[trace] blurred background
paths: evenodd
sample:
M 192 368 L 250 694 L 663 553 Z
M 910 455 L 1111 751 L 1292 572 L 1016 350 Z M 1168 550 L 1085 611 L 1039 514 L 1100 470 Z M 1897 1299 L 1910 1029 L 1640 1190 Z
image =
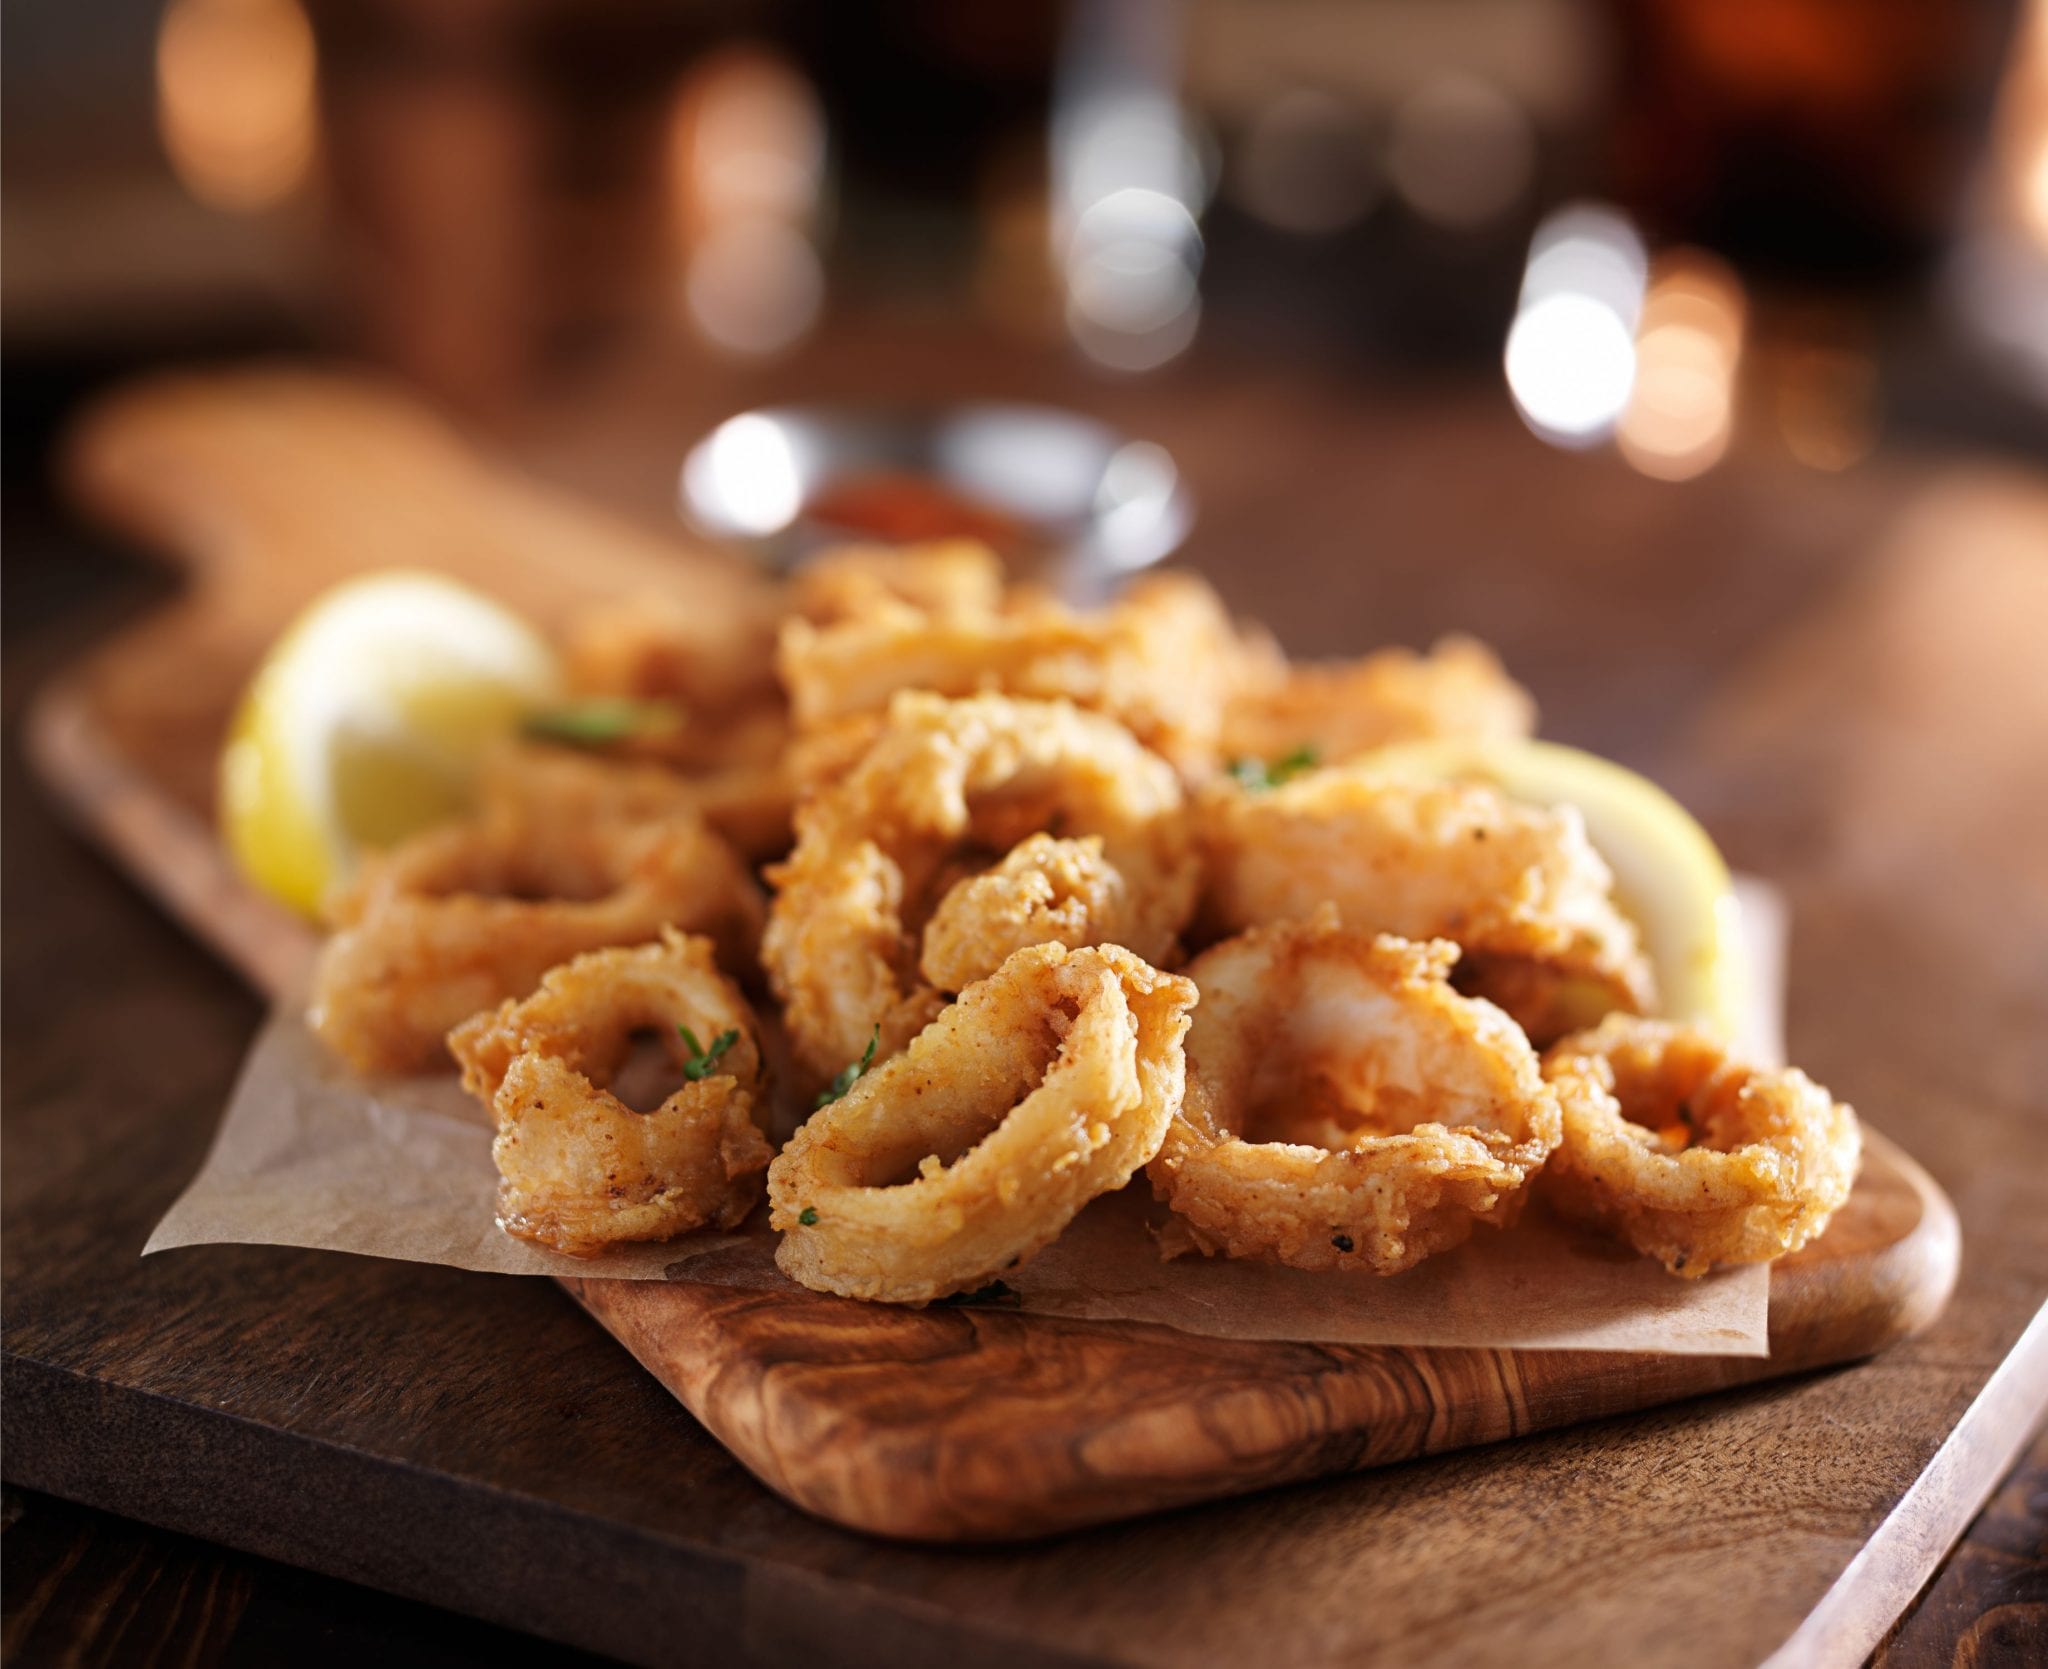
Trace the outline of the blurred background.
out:
M 2048 458 L 2048 0 L 1012 0 L 1004 5 L 779 0 L 9 0 L 4 50 L 4 349 L 10 522 L 42 506 L 52 440 L 84 395 L 144 365 L 304 351 L 377 365 L 556 472 L 672 519 L 675 461 L 710 422 L 769 397 L 1019 392 L 1157 425 L 1233 373 L 1269 390 L 1344 388 L 1390 415 L 1457 406 L 1490 436 L 1468 474 L 1549 451 L 1592 454 L 1673 492 L 1743 457 L 1771 472 L 1856 473 L 1901 445 Z
M 1147 378 L 1208 350 L 1300 361 L 1393 388 L 1424 378 L 1488 383 L 1549 443 L 1604 448 L 1656 479 L 1692 478 L 1738 448 L 1778 448 L 1813 470 L 1852 469 L 1889 434 L 1922 430 L 2040 452 L 2048 390 L 2048 6 L 2029 0 L 1021 0 L 999 5 L 784 0 L 10 0 L 5 23 L 4 333 L 11 442 L 25 441 L 81 380 L 149 359 L 311 345 L 383 363 L 450 405 L 481 413 L 567 392 L 631 363 L 733 366 L 795 354 L 834 323 L 880 315 L 960 323 L 1112 378 Z

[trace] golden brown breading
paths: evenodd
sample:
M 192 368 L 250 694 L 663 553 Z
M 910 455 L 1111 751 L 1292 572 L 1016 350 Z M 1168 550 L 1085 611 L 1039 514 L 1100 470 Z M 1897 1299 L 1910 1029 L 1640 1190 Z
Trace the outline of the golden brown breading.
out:
M 1545 1055 L 1544 1072 L 1558 1092 L 1563 1112 L 1563 1142 L 1542 1182 L 1545 1195 L 1569 1214 L 1594 1223 L 1683 1277 L 1696 1278 L 1718 1264 L 1768 1261 L 1797 1249 L 1819 1235 L 1851 1192 L 1861 1158 L 1861 1134 L 1855 1114 L 1796 1069 L 1766 1070 L 1735 1061 L 1713 1038 L 1673 1023 L 1613 1015 L 1597 1028 L 1564 1040 Z
M 887 1302 L 919 1304 L 978 1286 L 1049 1244 L 1089 1200 L 1122 1186 L 1154 1154 L 1182 1092 L 1182 1039 L 1196 994 L 1190 984 L 1114 947 L 1074 950 L 1043 944 L 1019 951 L 989 978 L 970 986 L 899 1054 L 869 1071 L 801 1128 L 769 1168 L 770 1221 L 784 1234 L 776 1261 L 791 1278 L 816 1289 Z
M 1198 812 L 1209 879 L 1205 915 L 1215 932 L 1308 918 L 1323 903 L 1333 903 L 1347 926 L 1417 939 L 1446 938 L 1461 945 L 1460 986 L 1500 1002 L 1540 1044 L 1615 1010 L 1653 1008 L 1656 986 L 1635 925 L 1614 904 L 1612 874 L 1591 845 L 1575 809 L 1528 806 L 1478 784 L 1385 781 L 1362 764 L 1307 772 L 1270 790 L 1219 783 L 1206 792 Z
M 1201 954 L 1187 969 L 1201 996 L 1188 1041 L 1188 1094 L 1147 1174 L 1202 1251 L 1314 1270 L 1343 1269 L 1393 1274 L 1466 1239 L 1476 1221 L 1503 1226 L 1519 1211 L 1527 1182 L 1558 1143 L 1559 1109 L 1526 1039 L 1496 1008 L 1459 995 L 1447 981 L 1456 948 L 1343 929 L 1327 908 L 1311 921 L 1251 931 Z
M 572 1255 L 590 1255 L 618 1242 L 667 1239 L 698 1227 L 737 1225 L 760 1197 L 771 1150 L 757 1122 L 763 1074 L 753 1015 L 736 989 L 717 969 L 710 941 L 668 931 L 654 944 L 589 952 L 547 972 L 537 992 L 465 1021 L 448 1039 L 468 1090 L 493 1111 L 499 1129 L 492 1152 L 501 1174 L 499 1221 L 509 1232 Z M 638 1032 L 651 1031 L 684 1081 L 652 1111 L 627 1107 L 609 1088 Z

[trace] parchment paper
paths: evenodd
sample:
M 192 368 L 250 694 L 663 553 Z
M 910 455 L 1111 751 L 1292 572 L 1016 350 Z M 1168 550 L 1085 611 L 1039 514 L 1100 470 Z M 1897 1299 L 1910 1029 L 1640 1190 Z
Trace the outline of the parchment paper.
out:
M 1046 1251 L 1006 1277 L 1002 1304 L 1035 1313 L 1159 1323 L 1201 1335 L 1340 1343 L 1535 1348 L 1767 1356 L 1768 1271 L 1759 1265 L 1686 1281 L 1532 1205 L 1512 1231 L 1477 1230 L 1468 1244 L 1394 1278 L 1316 1273 L 1194 1256 L 1162 1261 L 1152 1232 L 1162 1218 L 1141 1182 L 1091 1207 Z M 701 1281 L 760 1288 L 788 1285 L 773 1263 L 774 1236 L 756 1219 L 745 1231 L 622 1248 L 595 1259 L 566 1258 L 505 1234 L 494 1225 L 496 1178 L 485 1116 L 450 1077 L 365 1082 L 332 1058 L 291 1010 L 279 1012 L 258 1036 L 203 1169 L 151 1235 L 144 1255 L 199 1243 L 263 1243 L 338 1250 L 506 1274 Z M 1751 1055 L 1778 1061 L 1784 928 L 1776 895 L 1751 883 L 1742 889 L 1754 1001 L 1744 1043 Z

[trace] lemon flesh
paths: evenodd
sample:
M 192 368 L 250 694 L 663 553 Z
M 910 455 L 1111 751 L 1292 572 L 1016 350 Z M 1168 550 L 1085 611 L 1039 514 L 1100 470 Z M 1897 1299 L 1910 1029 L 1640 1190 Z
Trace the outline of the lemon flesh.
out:
M 311 915 L 365 847 L 386 845 L 461 811 L 472 801 L 480 761 L 490 742 L 514 730 L 523 716 L 557 698 L 561 676 L 552 649 L 525 621 L 474 591 L 434 574 L 392 570 L 351 581 L 323 595 L 294 622 L 260 665 L 233 720 L 220 772 L 219 802 L 222 831 L 238 869 L 266 893 Z
M 1706 831 L 1675 799 L 1649 780 L 1610 761 L 1577 749 L 1542 741 L 1474 741 L 1435 739 L 1377 749 L 1357 762 L 1397 779 L 1416 781 L 1476 781 L 1492 785 L 1514 799 L 1547 806 L 1572 805 L 1582 814 L 1589 838 L 1615 875 L 1616 904 L 1639 926 L 1667 1017 L 1695 1023 L 1732 1038 L 1746 1008 L 1740 907 L 1726 863 Z

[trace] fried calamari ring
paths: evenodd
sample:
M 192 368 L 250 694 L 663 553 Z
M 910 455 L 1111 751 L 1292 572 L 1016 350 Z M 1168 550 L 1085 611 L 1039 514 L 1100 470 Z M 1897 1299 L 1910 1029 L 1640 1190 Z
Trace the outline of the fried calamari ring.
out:
M 801 733 L 793 740 L 785 759 L 799 801 L 842 781 L 867 753 L 881 733 L 887 720 L 885 711 L 851 715 L 824 723 Z
M 1613 1016 L 1589 1032 L 1570 1037 L 1545 1054 L 1544 1068 L 1563 1109 L 1563 1142 L 1543 1178 L 1544 1195 L 1570 1215 L 1592 1222 L 1683 1277 L 1698 1277 L 1717 1264 L 1764 1262 L 1796 1250 L 1818 1236 L 1851 1192 L 1860 1162 L 1861 1136 L 1856 1114 L 1796 1069 L 1766 1070 L 1731 1060 L 1719 1042 L 1677 1024 Z
M 572 818 L 490 816 L 441 827 L 364 860 L 361 876 L 338 913 L 344 926 L 324 944 L 316 964 L 308 1023 L 338 1053 L 365 1074 L 428 1070 L 441 1059 L 447 1030 L 483 1009 L 532 990 L 546 970 L 584 951 L 647 942 L 671 925 L 711 934 L 730 967 L 745 966 L 759 937 L 762 909 L 758 888 L 730 848 L 694 816 L 670 816 L 657 821 L 592 823 Z
M 1000 557 L 986 545 L 974 540 L 942 540 L 906 546 L 851 546 L 823 552 L 798 570 L 788 585 L 790 611 L 819 626 L 907 610 L 926 615 L 953 618 L 985 617 L 996 613 L 1003 604 L 1004 568 Z
M 567 624 L 562 652 L 570 686 L 584 693 L 679 702 L 692 716 L 707 720 L 730 715 L 773 699 L 777 691 L 772 649 L 779 619 L 778 598 L 766 588 L 748 584 L 742 594 L 724 574 L 695 576 L 693 585 L 711 588 L 711 598 L 677 592 L 652 593 L 588 608 Z
M 1182 1042 L 1196 990 L 1118 947 L 1072 950 L 1046 944 L 1019 951 L 989 978 L 971 986 L 899 1055 L 869 1071 L 803 1126 L 769 1168 L 771 1223 L 784 1234 L 776 1262 L 808 1288 L 875 1300 L 916 1305 L 980 1285 L 1052 1242 L 1087 1201 L 1124 1185 L 1157 1149 L 1184 1085 Z
M 1307 919 L 1324 902 L 1335 903 L 1346 926 L 1416 939 L 1447 938 L 1462 946 L 1459 988 L 1499 1003 L 1540 1045 L 1593 1022 L 1610 1010 L 1642 1011 L 1655 1007 L 1656 986 L 1636 928 L 1613 901 L 1613 876 L 1586 836 L 1583 818 L 1574 808 L 1530 806 L 1478 784 L 1418 784 L 1380 779 L 1364 764 L 1313 771 L 1266 791 L 1215 784 L 1200 809 L 1210 888 L 1206 912 L 1213 931 Z
M 794 619 L 784 629 L 777 659 L 799 730 L 885 708 L 897 691 L 916 688 L 958 698 L 988 691 L 1029 699 L 1062 699 L 1118 720 L 1147 745 L 1193 773 L 1214 767 L 1221 714 L 1251 651 L 1208 586 L 1187 575 L 1159 575 L 1140 582 L 1120 601 L 1097 614 L 1081 614 L 1043 597 L 990 616 L 935 616 L 902 609 L 858 617 L 822 628 Z
M 920 968 L 926 981 L 938 990 L 956 992 L 995 971 L 1016 950 L 1035 944 L 1122 945 L 1155 965 L 1177 960 L 1178 946 L 1173 934 L 1146 934 L 1123 875 L 1105 859 L 1100 836 L 1064 840 L 1039 833 L 1020 842 L 994 868 L 956 883 L 943 897 L 924 930 Z
M 791 840 L 794 784 L 782 759 L 686 771 L 649 760 L 538 744 L 518 744 L 492 751 L 482 772 L 482 796 L 488 812 L 571 819 L 640 821 L 678 815 L 699 816 L 749 859 L 763 859 L 785 853 Z
M 1526 1039 L 1497 1008 L 1459 995 L 1447 982 L 1456 947 L 1344 930 L 1327 909 L 1310 922 L 1257 930 L 1212 948 L 1189 965 L 1201 999 L 1189 1036 L 1187 1096 L 1147 1174 L 1202 1251 L 1314 1270 L 1353 1269 L 1393 1275 L 1467 1238 L 1475 1221 L 1504 1226 L 1519 1212 L 1528 1181 L 1559 1141 L 1559 1109 Z
M 1385 650 L 1351 662 L 1298 664 L 1264 685 L 1248 689 L 1226 707 L 1220 744 L 1227 759 L 1271 760 L 1306 748 L 1325 764 L 1339 763 L 1371 749 L 1399 742 L 1439 737 L 1516 739 L 1532 734 L 1536 709 L 1527 691 L 1510 678 L 1489 648 L 1470 637 L 1444 637 L 1424 656 L 1405 649 Z
M 464 1087 L 493 1111 L 499 1128 L 492 1153 L 501 1175 L 498 1222 L 506 1231 L 571 1255 L 589 1256 L 619 1242 L 663 1240 L 709 1224 L 728 1229 L 741 1221 L 759 1198 L 771 1150 L 756 1120 L 763 1070 L 751 1012 L 734 986 L 717 971 L 710 942 L 666 930 L 658 943 L 588 952 L 544 974 L 538 992 L 473 1017 L 449 1034 L 448 1045 L 462 1067 Z M 630 1108 L 609 1089 L 637 1034 L 649 1030 L 686 1081 L 649 1113 Z
M 1140 948 L 1169 946 L 1192 911 L 1199 878 L 1177 775 L 1114 722 L 1070 706 L 988 696 L 959 701 L 908 691 L 891 704 L 887 725 L 858 765 L 799 810 L 796 849 L 770 876 L 778 889 L 763 944 L 763 960 L 782 1001 L 792 1046 L 803 1068 L 820 1082 L 861 1053 L 879 1023 L 884 1056 L 903 1046 L 936 1012 L 937 994 L 918 975 L 921 929 L 949 886 L 1034 834 L 1057 826 L 1069 838 L 1100 837 L 1102 859 L 1125 883 L 1124 937 Z

